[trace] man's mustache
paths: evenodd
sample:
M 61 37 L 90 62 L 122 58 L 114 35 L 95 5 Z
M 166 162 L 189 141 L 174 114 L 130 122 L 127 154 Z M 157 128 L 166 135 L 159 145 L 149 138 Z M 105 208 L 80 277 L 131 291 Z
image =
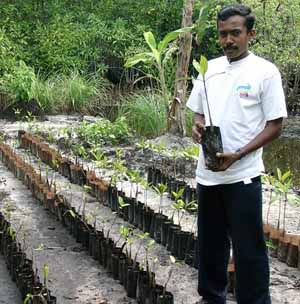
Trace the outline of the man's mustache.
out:
M 224 52 L 225 51 L 232 50 L 238 50 L 238 47 L 236 46 L 227 46 L 223 47 Z

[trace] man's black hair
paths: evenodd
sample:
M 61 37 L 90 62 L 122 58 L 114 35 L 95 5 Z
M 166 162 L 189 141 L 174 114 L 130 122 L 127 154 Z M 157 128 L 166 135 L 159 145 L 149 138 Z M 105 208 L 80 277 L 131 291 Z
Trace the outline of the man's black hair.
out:
M 245 5 L 241 4 L 234 4 L 224 7 L 218 14 L 217 19 L 217 23 L 220 21 L 225 21 L 231 17 L 237 15 L 241 16 L 245 18 L 245 24 L 247 28 L 248 31 L 252 30 L 254 26 L 255 21 L 255 17 L 252 13 L 251 8 Z

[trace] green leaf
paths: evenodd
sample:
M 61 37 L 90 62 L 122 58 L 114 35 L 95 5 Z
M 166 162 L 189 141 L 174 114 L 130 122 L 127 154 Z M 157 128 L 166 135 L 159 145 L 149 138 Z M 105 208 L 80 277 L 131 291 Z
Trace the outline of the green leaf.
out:
M 152 53 L 155 59 L 159 66 L 161 63 L 161 54 L 157 49 L 156 42 L 154 36 L 152 32 L 145 32 L 144 35 L 144 37 L 148 45 L 152 51 Z
M 207 57 L 201 56 L 200 63 L 200 73 L 203 77 L 203 79 L 208 69 L 208 62 L 206 58 Z
M 33 299 L 33 295 L 31 294 L 27 294 L 25 299 L 24 300 L 24 304 L 26 304 L 31 300 Z
M 290 171 L 286 171 L 288 172 L 285 172 L 282 176 L 281 180 L 284 182 L 285 180 L 291 176 L 291 172 Z
M 277 176 L 279 181 L 283 180 L 282 179 L 282 174 L 280 168 L 277 168 Z
M 149 248 L 151 247 L 155 244 L 155 240 L 151 239 L 153 240 L 149 240 L 147 244 L 148 249 Z
M 171 255 L 170 257 L 171 263 L 175 264 L 176 262 L 176 258 L 175 257 Z
M 130 58 L 126 61 L 124 66 L 127 68 L 129 68 L 139 63 L 140 62 L 146 62 L 154 58 L 154 56 L 153 54 L 148 52 L 144 52 L 144 53 L 137 54 Z
M 144 37 L 148 45 L 152 51 L 156 50 L 157 52 L 157 46 L 155 38 L 152 32 L 150 31 L 148 32 L 144 32 Z
M 199 62 L 194 59 L 192 63 L 197 72 L 200 74 L 201 68 Z
M 44 280 L 47 280 L 49 275 L 49 268 L 48 264 L 44 264 Z
M 182 28 L 175 31 L 173 31 L 169 33 L 159 42 L 158 47 L 158 51 L 161 52 L 165 50 L 170 42 L 176 39 L 181 33 L 185 33 L 190 32 L 192 31 L 194 27 L 185 27 L 187 28 Z
M 66 215 L 67 213 L 71 213 L 70 214 L 74 219 L 76 216 L 76 215 L 73 210 L 70 209 L 68 210 L 63 214 Z

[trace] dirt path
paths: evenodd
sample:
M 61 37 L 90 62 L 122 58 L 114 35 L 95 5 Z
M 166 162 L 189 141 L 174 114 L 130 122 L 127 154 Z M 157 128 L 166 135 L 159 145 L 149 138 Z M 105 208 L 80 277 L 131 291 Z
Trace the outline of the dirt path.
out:
M 41 279 L 43 277 L 42 270 L 45 263 L 49 264 L 49 287 L 52 292 L 57 298 L 57 303 L 61 304 L 74 303 L 90 304 L 111 303 L 121 304 L 128 303 L 135 303 L 137 301 L 127 298 L 123 287 L 111 278 L 106 271 L 83 250 L 80 244 L 76 243 L 74 239 L 68 234 L 63 226 L 58 222 L 35 200 L 32 197 L 28 189 L 0 164 L 0 176 L 6 180 L 0 184 L 0 192 L 10 194 L 0 201 L 0 209 L 4 208 L 5 204 L 9 202 L 14 208 L 11 221 L 17 231 L 22 223 L 22 231 L 26 231 L 27 256 L 31 257 L 33 252 L 33 258 L 39 270 Z M 10 304 L 19 303 L 12 300 L 13 292 L 8 292 L 3 295 L 6 304 Z M 1 293 L 4 288 L 8 290 L 12 288 L 10 280 L 7 284 L 1 284 Z M 4 271 L 0 273 L 1 282 L 5 280 L 7 275 Z M 40 251 L 34 250 L 42 246 L 44 249 Z

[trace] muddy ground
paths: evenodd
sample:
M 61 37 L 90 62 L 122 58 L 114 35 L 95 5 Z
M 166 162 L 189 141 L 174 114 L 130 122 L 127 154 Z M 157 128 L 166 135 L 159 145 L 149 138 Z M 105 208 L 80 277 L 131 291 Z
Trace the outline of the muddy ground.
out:
M 0 163 L 0 209 L 9 201 L 15 206 L 12 220 L 17 226 L 23 221 L 28 232 L 28 256 L 33 255 L 42 277 L 43 264 L 48 263 L 50 268 L 49 279 L 49 288 L 58 299 L 58 303 L 62 304 L 75 303 L 98 304 L 107 303 L 116 304 L 137 302 L 126 297 L 123 287 L 111 278 L 109 274 L 84 251 L 66 231 L 64 227 L 58 222 L 40 205 L 34 200 L 27 189 L 18 181 Z M 300 304 L 300 271 L 289 267 L 275 259 L 271 258 L 271 293 L 274 304 Z M 197 279 L 197 270 L 186 265 L 175 268 L 168 288 L 175 296 L 175 304 L 185 303 L 194 304 L 199 298 L 196 291 Z M 21 304 L 17 289 L 8 276 L 2 256 L 0 256 L 0 303 L 13 304 Z M 153 249 L 153 256 L 159 257 L 159 262 L 156 268 L 158 282 L 163 284 L 170 268 L 169 254 L 164 247 L 156 244 Z M 55 128 L 72 124 L 77 121 L 79 117 L 69 117 L 56 116 L 51 121 L 39 123 L 40 128 Z M 300 215 L 300 207 L 289 206 L 287 220 L 287 230 L 300 233 L 297 226 Z M 20 127 L 20 123 L 11 123 L 1 120 L 0 129 L 14 137 Z M 101 217 L 98 221 L 99 225 L 108 225 L 113 216 L 108 208 L 101 207 Z M 82 196 L 82 189 L 74 185 L 72 189 L 72 202 L 76 207 L 76 196 L 79 201 Z M 65 189 L 68 181 L 63 178 L 59 178 L 58 186 L 66 196 L 71 194 Z M 123 224 L 122 220 L 118 218 L 116 227 L 113 227 L 111 234 L 114 238 L 118 238 L 118 227 Z M 271 211 L 270 221 L 276 222 L 277 209 L 275 204 Z M 95 199 L 89 197 L 88 208 L 94 211 Z M 150 195 L 152 207 L 157 203 L 157 197 Z M 39 248 L 42 243 L 44 249 L 41 251 L 29 249 Z M 185 224 L 187 229 L 191 220 L 187 219 Z M 170 202 L 166 201 L 166 213 Z M 21 127 L 26 128 L 28 124 L 23 123 Z M 265 194 L 266 200 L 269 194 L 266 190 Z M 143 260 L 143 252 L 138 259 Z M 235 303 L 233 300 L 227 303 Z

